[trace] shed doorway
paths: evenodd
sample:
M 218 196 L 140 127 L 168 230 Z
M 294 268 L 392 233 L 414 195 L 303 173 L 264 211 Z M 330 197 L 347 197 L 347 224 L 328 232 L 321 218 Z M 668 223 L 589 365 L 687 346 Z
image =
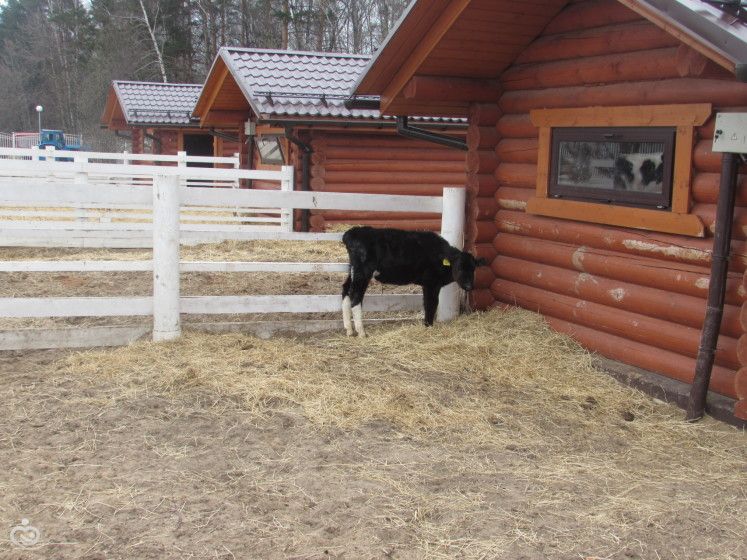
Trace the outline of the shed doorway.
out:
M 183 139 L 183 149 L 188 156 L 206 156 L 211 157 L 214 155 L 213 136 L 206 134 L 184 134 Z M 188 167 L 214 167 L 211 163 L 188 162 Z

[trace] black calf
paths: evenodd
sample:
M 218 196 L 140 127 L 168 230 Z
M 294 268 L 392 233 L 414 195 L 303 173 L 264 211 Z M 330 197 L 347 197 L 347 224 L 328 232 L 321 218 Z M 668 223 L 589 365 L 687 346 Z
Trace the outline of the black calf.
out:
M 364 336 L 361 305 L 367 288 L 372 277 L 383 283 L 399 285 L 414 284 L 422 286 L 425 317 L 425 324 L 431 326 L 435 318 L 441 288 L 455 281 L 462 288 L 469 291 L 473 288 L 475 267 L 487 264 L 484 259 L 476 259 L 470 254 L 454 248 L 438 235 L 430 232 L 415 232 L 393 229 L 377 229 L 369 227 L 354 227 L 347 231 L 342 238 L 349 255 L 350 271 L 342 289 L 343 305 L 343 319 L 348 336 L 353 334 L 351 315 L 355 322 L 355 329 L 360 336 Z

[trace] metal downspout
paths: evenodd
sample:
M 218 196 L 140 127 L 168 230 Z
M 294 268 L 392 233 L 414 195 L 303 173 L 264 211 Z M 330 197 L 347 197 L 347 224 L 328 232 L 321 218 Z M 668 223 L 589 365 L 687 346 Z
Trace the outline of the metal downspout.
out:
M 435 133 L 418 127 L 409 126 L 408 121 L 408 117 L 404 116 L 397 116 L 396 121 L 397 125 L 396 129 L 398 134 L 405 137 L 426 141 L 443 145 L 448 147 L 468 151 L 467 142 L 458 138 L 442 134 Z
M 285 127 L 285 137 L 290 141 L 301 149 L 302 153 L 302 182 L 301 191 L 310 191 L 310 160 L 313 149 L 310 145 L 302 141 L 292 133 L 292 127 Z M 301 231 L 308 232 L 310 228 L 310 209 L 303 209 L 301 212 Z
M 706 312 L 696 364 L 695 373 L 688 400 L 686 415 L 686 420 L 692 422 L 701 419 L 705 412 L 708 387 L 710 382 L 723 313 L 734 211 L 737 179 L 738 154 L 723 153 L 721 175 L 716 214 L 716 227 L 714 235 L 711 271 Z

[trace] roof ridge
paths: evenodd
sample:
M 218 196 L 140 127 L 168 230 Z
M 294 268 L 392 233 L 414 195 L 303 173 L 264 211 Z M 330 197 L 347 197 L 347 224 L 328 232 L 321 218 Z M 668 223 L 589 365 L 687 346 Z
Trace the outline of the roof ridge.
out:
M 198 87 L 202 88 L 204 84 L 198 83 L 182 83 L 162 82 L 148 81 L 126 80 L 112 80 L 113 83 L 120 84 L 137 84 L 142 85 L 167 86 L 172 87 L 176 86 L 189 87 Z
M 334 52 L 312 51 L 293 50 L 273 49 L 247 47 L 227 46 L 222 46 L 219 50 L 263 53 L 267 54 L 290 55 L 313 56 L 323 58 L 347 58 L 370 59 L 372 55 L 368 54 L 359 54 Z

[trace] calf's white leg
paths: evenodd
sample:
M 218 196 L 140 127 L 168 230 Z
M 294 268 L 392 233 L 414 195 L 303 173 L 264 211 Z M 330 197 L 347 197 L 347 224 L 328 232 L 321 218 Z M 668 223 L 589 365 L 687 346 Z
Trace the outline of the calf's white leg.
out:
M 362 304 L 352 307 L 352 313 L 356 331 L 359 337 L 366 337 L 363 325 L 362 308 Z
M 347 336 L 351 336 L 354 334 L 352 320 L 352 314 L 351 301 L 349 296 L 345 296 L 342 301 L 343 324 L 347 334 Z

